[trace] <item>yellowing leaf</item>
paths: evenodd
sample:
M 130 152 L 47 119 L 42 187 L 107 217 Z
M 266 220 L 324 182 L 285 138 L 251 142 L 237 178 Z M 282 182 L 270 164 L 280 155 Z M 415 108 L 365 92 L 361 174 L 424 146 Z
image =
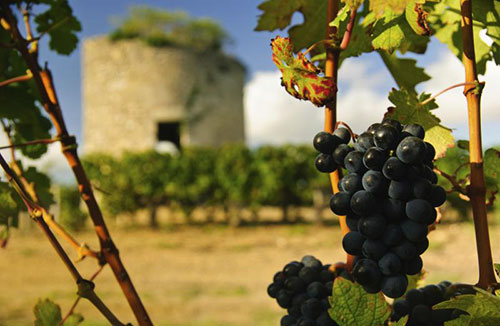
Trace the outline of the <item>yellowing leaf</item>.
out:
M 282 83 L 288 93 L 299 99 L 308 100 L 318 106 L 322 106 L 330 102 L 334 98 L 337 88 L 332 78 L 320 76 L 321 70 L 308 60 L 303 53 L 298 53 L 296 58 L 293 53 L 293 46 L 289 38 L 282 38 L 278 36 L 272 41 L 273 59 L 274 62 L 282 73 Z
M 373 294 L 367 293 L 360 285 L 340 277 L 335 279 L 333 290 L 333 296 L 329 297 L 330 305 L 329 313 L 331 317 L 338 325 L 347 326 L 380 326 L 384 325 L 390 314 L 390 308 L 384 297 L 381 293 Z
M 370 10 L 374 12 L 377 17 L 378 17 L 382 16 L 387 8 L 394 12 L 396 14 L 401 14 L 405 9 L 407 5 L 411 0 L 370 0 Z

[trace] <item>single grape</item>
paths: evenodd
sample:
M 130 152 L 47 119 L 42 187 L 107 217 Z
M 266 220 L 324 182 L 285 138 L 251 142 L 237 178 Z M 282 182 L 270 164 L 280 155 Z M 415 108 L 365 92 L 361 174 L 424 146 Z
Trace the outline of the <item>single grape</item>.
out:
M 307 317 L 300 317 L 297 321 L 296 325 L 299 326 L 317 326 L 315 320 Z
M 300 278 L 296 276 L 292 276 L 292 277 L 286 279 L 285 282 L 285 288 L 295 294 L 299 293 L 305 289 L 306 287 L 306 283 Z
M 407 175 L 407 166 L 396 157 L 389 157 L 383 166 L 382 171 L 385 177 L 391 180 L 400 180 L 406 177 Z
M 438 207 L 442 205 L 446 200 L 446 192 L 441 186 L 437 185 L 433 185 L 429 199 L 430 202 L 433 207 Z
M 429 180 L 419 177 L 412 182 L 412 188 L 413 196 L 416 198 L 422 199 L 426 199 L 430 196 L 432 187 L 432 185 Z
M 350 214 L 346 216 L 346 223 L 350 231 L 358 231 L 358 225 L 360 217 L 354 214 Z
M 326 154 L 331 154 L 339 143 L 337 141 L 338 138 L 327 132 L 322 131 L 315 135 L 314 139 L 313 140 L 313 145 L 316 150 L 321 153 Z
M 433 284 L 425 286 L 421 289 L 424 295 L 424 303 L 429 306 L 432 306 L 444 300 L 443 294 L 439 286 Z
M 398 224 L 388 224 L 383 235 L 381 239 L 383 243 L 387 246 L 392 246 L 396 245 L 402 240 L 403 236 L 403 234 L 401 228 Z
M 284 267 L 283 271 L 287 277 L 296 276 L 297 276 L 300 270 L 303 266 L 303 264 L 296 261 L 294 261 L 289 263 Z
M 395 148 L 397 144 L 399 136 L 399 132 L 393 127 L 389 125 L 381 125 L 376 131 L 374 135 L 374 142 L 376 146 L 384 150 L 390 150 Z
M 338 215 L 342 216 L 350 213 L 351 211 L 351 196 L 349 193 L 345 192 L 337 192 L 331 197 L 330 202 L 330 207 L 333 212 Z
M 366 216 L 374 212 L 377 206 L 377 202 L 374 195 L 364 190 L 360 190 L 353 194 L 351 198 L 350 205 L 353 212 L 360 216 Z
M 267 291 L 268 295 L 272 298 L 276 298 L 278 294 L 278 293 L 282 288 L 282 287 L 275 283 L 272 283 L 268 286 Z
M 429 246 L 429 241 L 427 237 L 423 239 L 416 242 L 414 242 L 417 252 L 418 255 L 420 255 L 424 253 L 426 251 Z
M 401 299 L 400 300 L 396 300 L 393 305 L 393 309 L 394 313 L 401 317 L 408 314 L 410 310 L 410 305 L 409 305 L 407 300 Z
M 414 244 L 408 240 L 404 240 L 401 242 L 396 246 L 392 247 L 392 251 L 397 255 L 403 260 L 409 260 L 417 256 L 417 250 Z
M 383 176 L 381 172 L 373 170 L 369 170 L 363 175 L 362 179 L 362 183 L 363 187 L 366 191 L 378 194 L 385 192 L 387 188 L 387 179 Z
M 301 261 L 304 265 L 306 267 L 314 268 L 320 270 L 322 269 L 322 265 L 321 261 L 320 261 L 313 256 L 311 255 L 304 255 L 306 256 L 302 257 Z
M 424 293 L 423 293 L 422 289 L 412 289 L 408 291 L 406 295 L 406 300 L 412 307 L 417 305 L 419 304 L 423 304 L 425 301 Z
M 386 220 L 382 215 L 378 214 L 373 214 L 366 217 L 363 217 L 359 220 L 358 227 L 359 232 L 365 237 L 369 239 L 377 239 L 381 237 L 384 233 L 386 229 Z
M 346 144 L 339 144 L 336 149 L 333 151 L 332 156 L 335 162 L 338 166 L 340 166 L 344 167 L 344 162 L 345 158 L 349 152 L 353 151 L 353 149 Z
M 333 155 L 325 154 L 322 153 L 317 156 L 315 161 L 315 165 L 318 171 L 325 173 L 330 173 L 336 170 L 337 169 L 337 165 L 334 160 L 332 156 Z
M 382 275 L 376 262 L 372 260 L 368 259 L 360 259 L 354 266 L 352 273 L 353 277 L 355 281 L 364 286 L 374 285 L 380 282 Z
M 396 154 L 399 160 L 407 164 L 415 164 L 420 162 L 424 159 L 426 151 L 426 147 L 424 143 L 420 138 L 410 136 L 403 139 L 399 144 L 396 149 Z
M 370 125 L 367 130 L 367 132 L 373 135 L 374 135 L 376 131 L 381 125 L 380 123 L 375 123 L 371 125 Z
M 423 199 L 412 199 L 406 203 L 405 212 L 408 218 L 416 222 L 427 224 L 427 222 L 432 215 L 433 208 L 429 202 Z
M 342 241 L 342 244 L 344 249 L 348 254 L 355 255 L 360 255 L 362 251 L 363 244 L 366 240 L 365 237 L 358 232 L 354 231 L 349 231 L 344 237 Z
M 353 194 L 357 191 L 362 189 L 362 176 L 356 173 L 350 173 L 341 179 L 340 183 L 342 186 L 343 191 L 344 191 L 352 195 Z
M 423 262 L 420 256 L 418 256 L 410 260 L 404 262 L 404 270 L 405 274 L 410 275 L 415 275 L 421 272 L 423 266 Z
M 387 296 L 391 298 L 399 298 L 405 293 L 408 283 L 407 277 L 404 275 L 395 275 L 393 276 L 387 276 L 382 278 L 381 285 L 381 289 L 383 293 Z
M 381 286 L 380 282 L 375 283 L 370 285 L 363 285 L 363 289 L 368 293 L 373 294 L 379 293 L 381 290 Z
M 369 169 L 380 171 L 383 167 L 387 159 L 387 153 L 376 147 L 372 147 L 367 149 L 363 156 L 363 162 L 365 166 Z
M 408 124 L 402 129 L 402 133 L 416 137 L 420 139 L 424 139 L 425 135 L 425 130 L 420 125 L 416 124 Z
M 352 151 L 347 154 L 344 160 L 344 165 L 347 170 L 352 173 L 358 173 L 363 174 L 366 169 L 366 168 L 363 163 L 363 153 L 359 151 Z
M 390 276 L 398 274 L 401 270 L 403 266 L 401 259 L 395 254 L 391 252 L 387 252 L 384 256 L 382 256 L 378 262 L 378 265 L 382 274 L 386 276 Z
M 387 118 L 383 119 L 383 120 L 381 124 L 384 125 L 386 125 L 394 127 L 398 132 L 401 132 L 402 128 L 403 128 L 400 122 L 396 120 Z
M 403 181 L 394 181 L 394 180 L 389 183 L 388 193 L 389 197 L 393 199 L 404 200 L 408 199 L 411 196 L 412 192 L 411 184 L 409 182 Z
M 350 142 L 351 138 L 351 134 L 348 129 L 344 128 L 340 127 L 342 128 L 338 128 L 333 132 L 333 136 L 334 135 L 341 139 L 342 143 L 347 144 Z
M 436 184 L 438 181 L 437 175 L 433 171 L 430 167 L 424 165 L 423 167 L 422 165 L 422 172 L 421 176 L 425 178 L 431 182 L 432 184 Z
M 373 135 L 367 132 L 365 132 L 358 136 L 358 137 L 355 144 L 355 147 L 358 151 L 365 152 L 370 148 L 374 146 Z
M 412 220 L 405 220 L 400 224 L 403 233 L 406 238 L 411 241 L 418 241 L 422 240 L 426 237 L 428 232 L 428 228 L 426 224 L 419 223 Z
M 362 247 L 362 253 L 364 257 L 377 261 L 382 258 L 387 251 L 388 249 L 387 247 L 382 241 L 378 240 L 367 239 L 363 244 Z
M 280 290 L 278 293 L 276 298 L 279 305 L 281 307 L 286 309 L 286 308 L 290 307 L 292 294 L 287 291 L 283 290 Z

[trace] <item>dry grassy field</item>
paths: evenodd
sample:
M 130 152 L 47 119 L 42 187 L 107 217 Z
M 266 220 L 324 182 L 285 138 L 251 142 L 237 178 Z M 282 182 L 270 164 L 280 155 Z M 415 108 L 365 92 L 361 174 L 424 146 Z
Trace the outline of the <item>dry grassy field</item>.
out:
M 313 254 L 324 262 L 334 262 L 342 260 L 340 231 L 335 226 L 323 227 L 302 224 L 287 226 L 276 225 L 236 228 L 217 226 L 191 227 L 173 227 L 155 232 L 136 228 L 113 230 L 114 239 L 121 251 L 123 260 L 156 325 L 203 326 L 217 325 L 260 326 L 276 326 L 282 313 L 275 302 L 266 296 L 266 287 L 275 271 L 291 260 L 299 259 L 306 254 Z M 41 296 L 51 298 L 61 305 L 63 312 L 69 308 L 75 298 L 76 288 L 67 272 L 41 233 L 36 230 L 28 233 L 14 231 L 8 248 L 0 251 L 0 326 L 21 326 L 33 324 L 32 307 Z M 425 266 L 428 272 L 426 282 L 432 282 L 447 279 L 453 281 L 474 282 L 476 273 L 475 245 L 473 238 L 473 227 L 469 224 L 442 225 L 430 235 L 431 249 L 423 256 Z M 113 311 L 119 315 L 124 322 L 134 322 L 133 318 L 109 269 L 105 268 L 96 281 L 96 290 Z M 88 302 L 81 301 L 76 310 L 85 316 L 85 325 L 107 325 L 103 318 Z M 77 264 L 85 276 L 90 276 L 97 268 L 95 260 L 87 259 Z M 494 244 L 494 260 L 500 261 L 500 243 L 494 243 L 500 236 L 500 227 L 494 227 L 491 234 Z M 77 234 L 80 239 L 96 249 L 96 242 L 93 232 Z

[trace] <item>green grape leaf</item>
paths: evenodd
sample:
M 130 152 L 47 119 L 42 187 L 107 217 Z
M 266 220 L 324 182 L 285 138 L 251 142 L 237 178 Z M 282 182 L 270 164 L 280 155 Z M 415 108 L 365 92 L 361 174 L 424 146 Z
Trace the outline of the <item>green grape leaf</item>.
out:
M 407 321 L 408 321 L 409 316 L 407 315 L 405 316 L 398 321 L 396 322 L 389 322 L 389 326 L 405 326 Z
M 319 40 L 324 39 L 325 35 L 325 26 L 327 6 L 327 2 L 322 0 L 267 0 L 259 5 L 258 8 L 263 11 L 259 19 L 255 30 L 260 31 L 266 30 L 271 31 L 278 29 L 282 30 L 289 26 L 292 17 L 295 12 L 301 12 L 304 18 L 304 22 L 299 25 L 295 25 L 290 28 L 288 32 L 293 44 L 295 52 L 307 48 Z
M 473 2 L 473 33 L 477 71 L 481 75 L 485 74 L 487 61 L 494 59 L 496 48 L 500 43 L 498 36 L 500 30 L 500 5 L 488 0 L 479 0 Z M 463 46 L 460 25 L 461 20 L 460 7 L 460 3 L 450 0 L 445 0 L 435 5 L 429 13 L 428 19 L 432 27 L 435 31 L 435 35 L 442 43 L 446 44 L 452 53 L 456 55 L 459 60 L 462 60 Z M 494 42 L 491 46 L 485 43 L 480 36 L 480 32 L 486 29 L 487 34 L 492 38 Z
M 292 46 L 289 38 L 282 38 L 278 36 L 272 41 L 273 59 L 274 62 L 282 73 L 282 83 L 289 94 L 297 98 L 310 101 L 315 105 L 320 106 L 324 105 L 332 100 L 337 89 L 335 84 L 331 78 L 324 77 L 320 76 L 321 70 L 313 64 L 305 57 L 303 53 L 299 53 L 294 57 Z
M 410 26 L 416 34 L 421 35 L 431 35 L 431 30 L 429 26 L 427 21 L 428 13 L 423 9 L 422 4 L 417 2 L 417 0 L 413 0 L 408 3 L 405 12 L 406 19 Z
M 7 182 L 0 182 L 0 225 L 11 226 L 17 227 L 17 221 L 18 215 L 20 208 L 17 201 L 13 198 L 13 190 Z
M 425 140 L 433 144 L 436 150 L 436 156 L 439 157 L 443 155 L 449 147 L 454 146 L 454 139 L 452 135 L 451 129 L 447 128 L 440 124 L 440 119 L 430 112 L 437 107 L 435 100 L 423 105 L 419 104 L 430 96 L 424 93 L 418 96 L 404 89 L 400 90 L 393 89 L 389 95 L 389 100 L 396 106 L 389 108 L 385 116 L 399 121 L 404 124 L 413 123 L 419 124 L 426 130 Z
M 260 16 L 258 20 L 257 26 L 255 28 L 256 31 L 265 31 L 263 30 L 272 31 L 278 29 L 282 30 L 288 26 L 291 21 L 292 15 L 302 7 L 304 2 L 303 0 L 267 0 L 259 5 L 257 8 L 264 12 Z
M 390 308 L 384 297 L 381 293 L 371 294 L 365 292 L 361 285 L 352 282 L 341 277 L 335 279 L 333 289 L 333 295 L 329 298 L 330 306 L 329 313 L 332 319 L 338 324 L 344 326 L 379 326 L 384 325 L 390 314 Z
M 327 19 L 326 12 L 327 14 L 327 1 L 319 0 L 304 0 L 304 4 L 300 10 L 304 17 L 304 21 L 302 24 L 291 27 L 288 32 L 289 36 L 293 43 L 294 51 L 297 52 L 310 46 L 316 42 L 325 38 L 325 23 Z
M 463 315 L 458 318 L 445 323 L 446 326 L 485 326 L 500 325 L 500 298 L 497 297 L 481 289 L 476 289 L 478 293 L 474 294 L 461 295 L 440 303 L 432 307 L 435 309 L 458 309 L 466 312 L 470 315 Z
M 35 321 L 34 322 L 35 326 L 53 326 L 58 324 L 62 320 L 61 311 L 60 307 L 49 299 L 40 299 L 37 303 L 34 308 Z
M 372 44 L 375 49 L 379 49 L 387 51 L 391 53 L 398 49 L 402 53 L 409 51 L 420 53 L 424 53 L 429 41 L 429 37 L 417 34 L 410 26 L 404 14 L 397 14 L 386 7 L 384 15 L 379 19 L 376 18 L 372 12 L 366 18 L 363 24 L 366 26 L 369 24 L 373 24 Z
M 339 28 L 341 22 L 345 21 L 347 20 L 349 16 L 350 8 L 349 6 L 344 6 L 338 13 L 334 20 L 329 23 L 330 26 L 333 26 Z
M 416 64 L 416 60 L 412 59 L 402 58 L 398 58 L 394 52 L 392 55 L 384 51 L 378 51 L 383 61 L 399 88 L 403 88 L 416 93 L 415 86 L 420 83 L 428 80 L 431 78 L 424 71 L 424 69 L 417 66 Z
M 370 0 L 370 10 L 377 16 L 375 17 L 379 17 L 383 16 L 386 9 L 389 9 L 396 14 L 400 14 L 403 13 L 408 4 L 412 1 L 410 0 Z
M 498 277 L 499 275 L 500 277 L 500 264 L 496 263 L 494 265 L 494 269 Z
M 56 326 L 62 319 L 61 310 L 58 304 L 55 303 L 49 299 L 40 299 L 37 303 L 34 308 L 34 313 L 35 317 L 34 326 Z M 62 326 L 77 326 L 85 319 L 80 314 L 72 313 L 66 320 Z
M 52 194 L 50 190 L 51 185 L 51 181 L 49 177 L 43 173 L 39 172 L 36 168 L 31 166 L 26 169 L 23 173 L 25 178 L 31 183 L 34 184 L 37 195 L 40 202 L 43 206 L 48 207 L 55 202 Z M 21 161 L 17 163 L 21 165 Z
M 76 49 L 78 42 L 77 32 L 81 31 L 81 25 L 77 18 L 73 14 L 72 8 L 69 5 L 67 0 L 42 0 L 43 3 L 49 5 L 48 9 L 35 17 L 35 21 L 37 24 L 37 29 L 38 33 L 47 33 L 50 37 L 49 45 L 51 49 L 60 54 L 67 55 L 71 54 Z
M 77 326 L 81 324 L 83 322 L 84 318 L 81 314 L 76 313 L 72 313 L 66 320 L 63 325 L 64 326 Z
M 360 7 L 363 3 L 363 0 L 342 0 L 342 2 L 346 3 L 348 8 L 352 9 L 350 10 L 355 10 Z

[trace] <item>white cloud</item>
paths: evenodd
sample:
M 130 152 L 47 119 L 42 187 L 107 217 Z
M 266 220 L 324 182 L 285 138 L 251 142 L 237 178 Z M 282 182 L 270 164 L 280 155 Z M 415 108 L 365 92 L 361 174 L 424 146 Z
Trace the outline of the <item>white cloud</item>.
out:
M 324 109 L 316 107 L 305 101 L 301 101 L 290 96 L 280 84 L 280 71 L 273 72 L 257 72 L 245 87 L 245 126 L 248 145 L 253 146 L 265 143 L 270 144 L 297 143 L 310 143 L 317 132 L 323 129 Z M 338 119 L 347 123 L 357 132 L 363 131 L 372 123 L 380 120 L 389 104 L 385 94 L 378 94 L 373 88 L 378 84 L 385 81 L 384 73 L 369 73 L 367 64 L 362 61 L 354 63 L 346 62 L 342 67 L 341 72 L 345 77 L 339 87 Z

